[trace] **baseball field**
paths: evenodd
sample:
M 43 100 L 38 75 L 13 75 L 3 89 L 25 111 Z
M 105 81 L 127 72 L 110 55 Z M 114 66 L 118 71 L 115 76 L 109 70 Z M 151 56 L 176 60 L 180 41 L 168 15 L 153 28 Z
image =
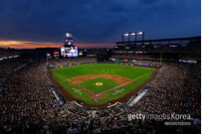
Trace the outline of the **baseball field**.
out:
M 107 104 L 107 103 L 121 98 L 132 91 L 137 90 L 136 92 L 138 92 L 139 88 L 136 87 L 138 87 L 144 83 L 149 80 L 152 75 L 152 73 L 157 69 L 153 68 L 133 66 L 114 64 L 83 64 L 85 65 L 70 66 L 68 67 L 56 68 L 52 70 L 52 74 L 55 80 L 64 88 L 68 94 L 69 94 L 85 103 L 90 104 L 96 105 L 103 104 Z M 65 97 L 68 98 L 68 96 Z

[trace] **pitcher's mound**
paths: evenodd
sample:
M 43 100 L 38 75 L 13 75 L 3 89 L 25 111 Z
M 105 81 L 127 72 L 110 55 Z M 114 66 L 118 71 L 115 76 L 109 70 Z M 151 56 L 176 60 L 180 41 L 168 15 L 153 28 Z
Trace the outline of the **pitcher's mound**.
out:
M 98 86 L 102 86 L 104 84 L 101 82 L 96 82 L 95 85 Z

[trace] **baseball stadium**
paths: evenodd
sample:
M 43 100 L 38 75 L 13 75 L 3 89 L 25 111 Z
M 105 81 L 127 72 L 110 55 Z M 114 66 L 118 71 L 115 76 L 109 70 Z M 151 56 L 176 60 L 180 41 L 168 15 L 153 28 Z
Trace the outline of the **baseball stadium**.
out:
M 175 0 L 170 1 L 160 0 L 127 0 L 123 1 L 117 0 L 112 1 L 100 0 L 85 1 L 79 0 L 61 0 L 57 1 L 35 0 L 29 1 L 17 0 L 13 1 L 5 0 L 0 0 L 0 123 L 0 134 L 197 134 L 201 133 L 201 22 L 200 7 L 201 3 L 197 0 L 193 1 Z
M 58 48 L 45 48 L 38 50 L 15 50 L 1 49 L 1 84 L 0 93 L 1 97 L 0 107 L 3 112 L 0 116 L 1 125 L 12 127 L 12 132 L 35 133 L 39 133 L 35 128 L 39 128 L 44 132 L 52 132 L 61 133 L 65 127 L 65 133 L 122 133 L 131 132 L 143 126 L 153 125 L 156 131 L 161 132 L 168 132 L 173 133 L 179 126 L 172 127 L 167 125 L 157 130 L 159 125 L 165 124 L 170 119 L 164 119 L 164 113 L 173 120 L 183 121 L 192 126 L 195 123 L 199 123 L 200 111 L 200 45 L 201 37 L 178 38 L 147 40 L 123 40 L 114 44 L 116 44 L 113 48 L 85 49 L 79 48 L 73 44 L 73 35 L 66 33 L 64 45 Z M 190 42 L 182 47 L 180 44 L 170 45 L 170 42 Z M 156 42 L 161 43 L 157 48 L 154 47 Z M 183 119 L 179 119 L 181 113 L 183 113 Z M 189 127 L 187 133 L 194 129 Z M 146 132 L 152 129 L 145 128 Z M 25 130 L 15 124 L 21 125 Z M 163 44 L 166 40 L 169 44 Z M 144 45 L 149 42 L 151 45 Z M 23 126 L 27 124 L 31 127 Z M 142 118 L 144 114 L 146 119 Z M 134 126 L 138 123 L 140 126 Z M 187 126 L 182 128 L 187 129 Z

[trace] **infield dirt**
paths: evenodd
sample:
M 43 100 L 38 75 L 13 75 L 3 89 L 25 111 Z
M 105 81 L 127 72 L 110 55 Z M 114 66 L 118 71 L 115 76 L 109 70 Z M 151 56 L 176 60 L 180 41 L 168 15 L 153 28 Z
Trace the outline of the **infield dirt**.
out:
M 84 75 L 72 78 L 68 80 L 70 82 L 75 84 L 79 84 L 85 81 L 92 79 L 99 78 L 103 78 L 111 80 L 117 82 L 115 83 L 123 84 L 129 81 L 132 81 L 128 78 L 117 75 L 107 74 L 90 74 L 88 75 Z

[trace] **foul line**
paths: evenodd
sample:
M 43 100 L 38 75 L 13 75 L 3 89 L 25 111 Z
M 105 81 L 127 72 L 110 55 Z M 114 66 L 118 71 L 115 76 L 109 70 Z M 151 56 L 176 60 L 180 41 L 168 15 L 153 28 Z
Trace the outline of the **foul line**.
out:
M 81 86 L 70 81 L 67 81 L 78 87 L 79 88 L 83 89 L 85 91 L 91 94 L 95 94 L 95 93 Z M 66 78 L 60 74 L 56 72 L 55 73 L 62 77 L 66 80 L 68 79 Z
M 147 73 L 143 75 L 142 75 L 139 77 L 132 80 L 134 81 L 138 79 L 143 77 L 144 76 L 149 74 L 150 73 L 151 73 L 150 71 L 149 73 Z
M 134 82 L 134 81 L 143 77 L 146 75 L 147 75 L 151 72 L 147 73 L 139 77 L 125 83 L 121 85 L 119 85 L 115 87 L 104 92 L 103 91 L 104 94 L 109 92 L 112 91 L 117 90 L 115 89 L 120 88 L 130 83 Z

